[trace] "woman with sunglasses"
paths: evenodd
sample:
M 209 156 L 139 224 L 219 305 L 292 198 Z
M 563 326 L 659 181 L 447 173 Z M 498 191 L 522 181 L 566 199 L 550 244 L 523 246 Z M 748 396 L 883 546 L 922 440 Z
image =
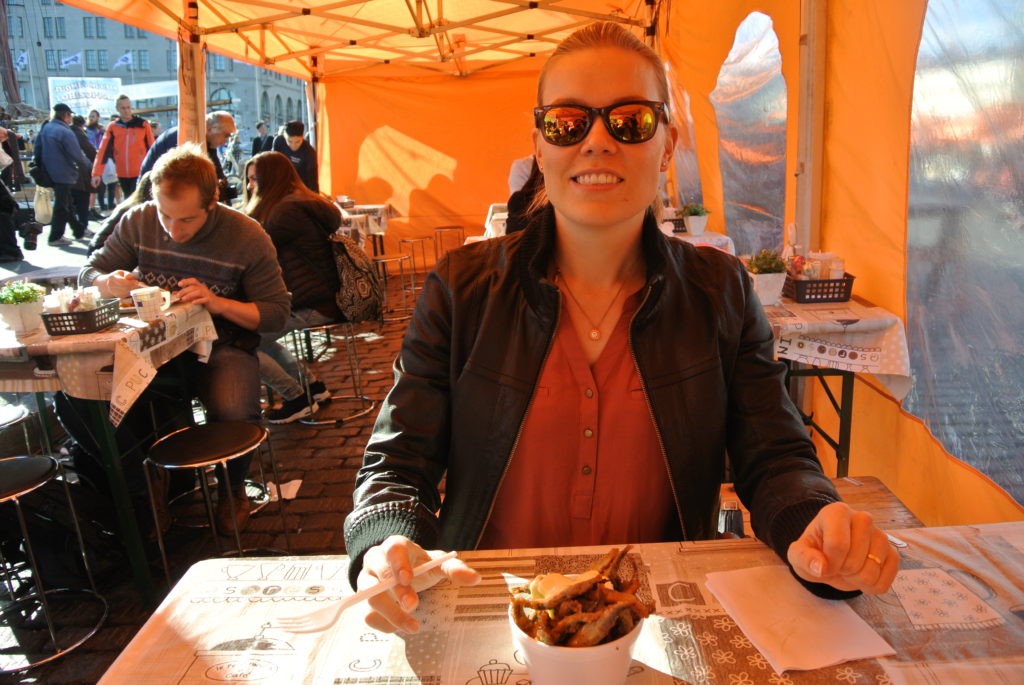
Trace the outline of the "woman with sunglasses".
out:
M 773 334 L 741 263 L 725 253 L 669 239 L 658 230 L 655 207 L 660 172 L 667 169 L 677 135 L 667 108 L 668 88 L 659 57 L 616 24 L 594 24 L 573 34 L 557 48 L 540 74 L 534 143 L 546 190 L 541 217 L 523 232 L 452 251 L 428 278 L 395 365 L 396 383 L 383 405 L 357 479 L 353 510 L 344 527 L 353 580 L 362 588 L 393 572 L 401 584 L 372 600 L 366 622 L 376 630 L 416 632 L 417 591 L 445 576 L 459 585 L 476 583 L 479 574 L 457 559 L 411 585 L 410 569 L 441 549 L 510 548 L 708 539 L 716 536 L 718 499 L 728 452 L 737 492 L 750 510 L 754 532 L 792 566 L 798 578 L 820 595 L 835 597 L 854 591 L 885 592 L 895 575 L 898 559 L 868 516 L 848 509 L 822 472 L 808 435 L 784 388 L 784 367 L 773 359 Z M 447 480 L 443 502 L 437 488 L 442 476 Z

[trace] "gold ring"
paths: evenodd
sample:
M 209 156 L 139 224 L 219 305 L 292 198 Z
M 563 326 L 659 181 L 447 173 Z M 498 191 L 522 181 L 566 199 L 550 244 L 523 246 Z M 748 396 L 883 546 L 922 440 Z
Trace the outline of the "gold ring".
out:
M 875 562 L 881 566 L 883 563 L 881 559 L 877 556 L 875 554 L 869 553 L 868 552 L 867 557 L 868 559 Z

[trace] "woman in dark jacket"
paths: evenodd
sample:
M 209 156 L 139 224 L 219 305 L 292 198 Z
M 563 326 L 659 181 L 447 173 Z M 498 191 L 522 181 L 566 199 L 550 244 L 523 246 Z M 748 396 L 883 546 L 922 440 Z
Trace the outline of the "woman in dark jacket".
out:
M 263 152 L 251 158 L 245 166 L 247 198 L 244 207 L 245 213 L 260 222 L 275 244 L 286 285 L 292 296 L 292 312 L 284 330 L 271 334 L 264 334 L 258 353 L 262 381 L 282 395 L 284 402 L 281 407 L 268 413 L 270 423 L 286 423 L 308 416 L 318 409 L 318 402 L 330 397 L 330 393 L 305 365 L 276 340 L 290 331 L 343 320 L 335 302 L 339 283 L 329 238 L 340 225 L 341 213 L 334 205 L 306 188 L 288 158 L 277 152 Z M 307 397 L 300 381 L 303 373 L 310 381 L 311 397 Z
M 447 549 L 461 550 L 618 544 L 710 539 L 717 535 L 718 503 L 727 455 L 737 493 L 750 512 L 752 528 L 814 593 L 832 597 L 889 590 L 900 559 L 866 513 L 850 510 L 824 475 L 800 418 L 785 391 L 785 367 L 773 359 L 773 332 L 740 261 L 720 252 L 668 238 L 657 229 L 658 177 L 669 165 L 678 135 L 669 110 L 670 91 L 660 57 L 620 24 L 596 23 L 574 33 L 560 44 L 541 71 L 533 136 L 536 159 L 544 177 L 543 210 L 525 230 L 450 251 L 427 277 L 394 367 L 396 383 L 385 400 L 365 452 L 344 533 L 353 587 L 365 588 L 387 576 L 400 579 L 392 589 L 369 600 L 365 620 L 374 630 L 417 632 L 417 591 L 445 577 L 457 586 L 479 582 L 480 575 L 456 558 L 413 585 L 411 569 Z

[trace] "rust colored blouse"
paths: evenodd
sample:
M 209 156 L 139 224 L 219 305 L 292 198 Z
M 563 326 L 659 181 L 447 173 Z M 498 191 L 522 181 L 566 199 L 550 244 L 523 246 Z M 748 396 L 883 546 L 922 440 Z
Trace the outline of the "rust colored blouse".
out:
M 675 515 L 667 467 L 628 342 L 628 326 L 639 305 L 641 290 L 627 298 L 622 314 L 595 365 L 589 366 L 566 307 L 527 415 L 520 439 L 498 492 L 491 515 L 478 548 L 489 549 L 632 543 L 662 541 Z

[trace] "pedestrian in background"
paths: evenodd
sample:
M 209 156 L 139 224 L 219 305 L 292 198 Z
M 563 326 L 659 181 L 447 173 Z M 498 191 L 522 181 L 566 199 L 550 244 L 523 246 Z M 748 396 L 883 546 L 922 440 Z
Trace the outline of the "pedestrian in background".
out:
M 53 183 L 54 197 L 53 213 L 48 241 L 51 246 L 62 247 L 71 245 L 71 241 L 63 237 L 65 228 L 70 223 L 75 239 L 84 239 L 88 225 L 78 220 L 73 210 L 71 189 L 79 180 L 79 168 L 90 169 L 90 161 L 81 148 L 70 126 L 73 114 L 69 106 L 64 103 L 57 103 L 53 108 L 52 118 L 41 128 L 36 138 L 36 145 L 42 146 L 41 155 L 44 166 Z

